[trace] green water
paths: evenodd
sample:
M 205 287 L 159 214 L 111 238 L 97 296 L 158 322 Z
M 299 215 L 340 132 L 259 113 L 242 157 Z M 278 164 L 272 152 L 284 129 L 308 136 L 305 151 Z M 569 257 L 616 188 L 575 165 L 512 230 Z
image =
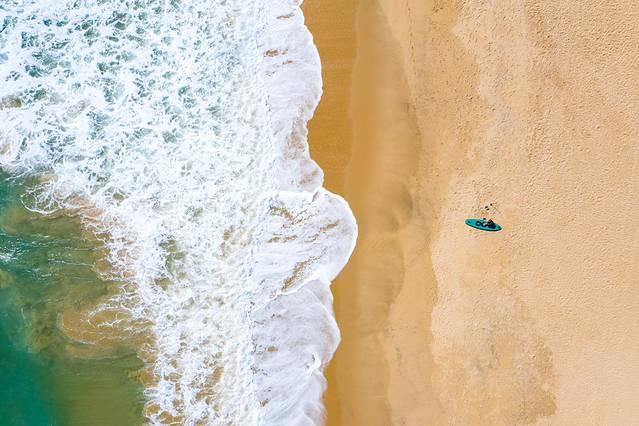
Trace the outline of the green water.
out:
M 91 267 L 100 256 L 100 250 L 96 244 L 83 237 L 78 221 L 69 217 L 52 218 L 30 212 L 21 205 L 20 196 L 24 197 L 25 183 L 12 182 L 0 174 L 0 423 L 7 426 L 20 425 L 142 425 L 142 388 L 132 375 L 142 366 L 131 349 L 116 348 L 106 357 L 81 358 L 70 354 L 68 347 L 76 345 L 57 328 L 57 322 L 62 312 L 89 306 L 107 293 L 107 284 L 98 278 Z

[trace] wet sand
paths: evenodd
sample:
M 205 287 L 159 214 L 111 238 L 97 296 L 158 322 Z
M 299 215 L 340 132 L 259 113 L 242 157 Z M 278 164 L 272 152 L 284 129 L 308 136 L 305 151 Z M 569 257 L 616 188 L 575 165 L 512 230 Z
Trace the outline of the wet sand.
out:
M 328 188 L 346 196 L 358 220 L 359 230 L 358 246 L 351 260 L 334 285 L 336 315 L 342 332 L 342 341 L 328 372 L 329 388 L 326 397 L 328 424 L 390 424 L 394 421 L 391 406 L 401 407 L 402 412 L 416 412 L 407 418 L 419 422 L 432 420 L 436 412 L 429 404 L 435 401 L 428 380 L 414 377 L 416 370 L 427 377 L 431 372 L 428 329 L 430 322 L 428 314 L 435 301 L 434 284 L 422 212 L 415 211 L 416 174 L 421 146 L 418 129 L 399 50 L 379 7 L 375 2 L 346 6 L 353 14 L 342 14 L 337 26 L 331 14 L 330 2 L 305 2 L 307 21 L 320 51 L 324 70 L 324 96 L 310 127 L 311 155 L 324 168 Z M 338 171 L 341 181 L 333 174 L 335 151 L 348 154 L 348 162 Z M 332 48 L 335 34 L 342 34 L 337 55 Z M 430 285 L 422 285 L 422 277 L 431 277 Z M 355 48 L 346 52 L 340 47 L 350 45 Z M 355 46 L 353 28 L 359 35 Z M 342 73 L 346 68 L 349 73 L 346 80 Z
M 356 39 L 354 22 L 357 5 L 357 0 L 323 0 L 319 1 L 307 0 L 302 5 L 307 25 L 312 33 L 321 56 L 323 84 L 323 95 L 313 118 L 309 123 L 309 146 L 312 158 L 319 163 L 324 172 L 324 186 L 329 190 L 344 196 L 344 174 L 352 153 L 351 96 L 352 72 L 356 49 Z M 329 424 L 340 424 L 343 397 L 341 397 L 337 371 L 337 367 L 352 359 L 348 357 L 342 358 L 343 346 L 338 349 L 336 357 L 330 364 L 325 374 L 330 384 L 323 400 L 327 410 L 327 419 Z M 339 310 L 342 299 L 342 288 L 345 292 L 349 288 L 343 272 L 333 283 L 335 314 L 341 324 L 350 310 Z M 343 338 L 346 328 L 340 325 Z M 344 300 L 350 298 L 344 293 Z M 351 268 L 347 264 L 346 271 Z
M 323 59 L 326 97 L 310 127 L 311 153 L 327 173 L 329 188 L 343 194 L 351 204 L 360 226 L 360 239 L 352 260 L 334 285 L 342 343 L 330 368 L 327 405 L 329 425 L 448 424 L 626 424 L 639 417 L 639 309 L 639 230 L 632 226 L 639 190 L 639 129 L 638 4 L 626 0 L 613 3 L 556 1 L 455 2 L 415 0 L 362 0 L 352 18 L 325 0 L 308 0 L 305 10 Z M 339 32 L 356 37 L 350 90 L 331 73 L 332 37 Z M 464 218 L 491 216 L 505 228 L 498 234 L 481 233 L 464 226 Z M 329 142 L 331 132 L 342 135 L 342 143 Z M 350 112 L 350 123 L 343 119 L 345 104 Z M 349 20 L 356 33 L 347 30 Z

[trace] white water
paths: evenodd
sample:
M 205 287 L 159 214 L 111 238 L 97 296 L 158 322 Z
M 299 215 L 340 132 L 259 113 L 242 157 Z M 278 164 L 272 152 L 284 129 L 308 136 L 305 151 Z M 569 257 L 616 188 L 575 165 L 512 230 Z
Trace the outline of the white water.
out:
M 87 226 L 105 235 L 117 277 L 126 284 L 113 303 L 148 323 L 155 343 L 148 349 L 155 379 L 146 391 L 149 420 L 160 424 L 173 417 L 186 424 L 289 425 L 322 423 L 321 395 L 326 385 L 322 373 L 340 338 L 333 316 L 329 284 L 351 254 L 356 234 L 354 218 L 344 201 L 321 188 L 322 172 L 308 156 L 305 127 L 322 93 L 319 59 L 296 0 L 4 0 L 0 5 L 0 166 L 14 174 L 43 177 L 33 207 L 45 211 L 63 208 L 80 208 Z

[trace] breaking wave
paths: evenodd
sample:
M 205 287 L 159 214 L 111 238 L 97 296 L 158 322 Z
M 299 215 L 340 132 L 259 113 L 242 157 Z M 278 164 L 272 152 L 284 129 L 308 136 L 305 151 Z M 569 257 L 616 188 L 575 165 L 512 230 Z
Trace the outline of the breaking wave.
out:
M 85 226 L 108 248 L 108 267 L 101 272 L 120 283 L 107 300 L 84 314 L 84 321 L 105 336 L 130 336 L 149 369 L 143 379 L 146 387 L 146 415 L 152 423 L 289 425 L 322 423 L 321 396 L 326 384 L 322 372 L 340 341 L 333 315 L 330 283 L 352 253 L 357 225 L 345 201 L 321 188 L 323 173 L 309 157 L 305 128 L 321 95 L 320 61 L 296 0 L 3 0 L 0 6 L 0 167 L 14 175 L 38 180 L 27 207 L 47 214 L 64 210 L 80 216 Z M 89 335 L 66 330 L 71 335 L 90 345 Z

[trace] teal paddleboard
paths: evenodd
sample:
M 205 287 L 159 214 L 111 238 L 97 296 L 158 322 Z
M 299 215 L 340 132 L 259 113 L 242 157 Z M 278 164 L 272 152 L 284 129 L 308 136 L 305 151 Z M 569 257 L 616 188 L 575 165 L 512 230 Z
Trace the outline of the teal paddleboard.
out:
M 483 219 L 476 219 L 472 218 L 474 219 L 466 219 L 465 222 L 468 226 L 481 230 L 494 232 L 495 231 L 499 231 L 503 228 L 501 226 L 495 223 L 492 224 L 492 227 L 488 226 L 486 221 Z

